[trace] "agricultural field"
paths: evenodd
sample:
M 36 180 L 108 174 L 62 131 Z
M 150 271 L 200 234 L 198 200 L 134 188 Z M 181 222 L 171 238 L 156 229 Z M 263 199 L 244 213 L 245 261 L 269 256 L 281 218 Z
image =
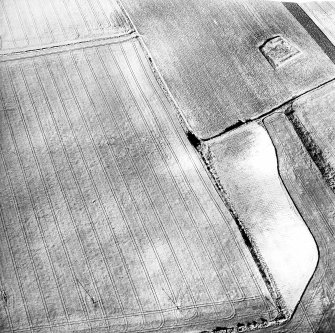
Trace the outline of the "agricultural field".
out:
M 218 138 L 209 141 L 204 149 L 213 174 L 220 186 L 230 206 L 251 242 L 257 258 L 260 262 L 269 280 L 273 285 L 275 296 L 289 312 L 293 312 L 308 282 L 315 270 L 318 259 L 318 251 L 313 238 L 290 198 L 278 174 L 276 153 L 270 138 L 265 129 L 257 123 L 245 125 Z
M 115 0 L 32 0 L 23 0 L 19 1 L 5 0 L 0 0 L 0 33 L 1 37 L 0 54 L 27 49 L 51 46 L 56 46 L 60 43 L 65 44 L 99 37 L 100 38 L 123 34 L 131 31 L 132 29 L 127 18 Z
M 283 114 L 274 114 L 263 121 L 275 147 L 278 159 L 278 167 L 281 178 L 291 198 L 312 234 L 318 246 L 319 260 L 316 271 L 306 289 L 295 313 L 290 322 L 280 328 L 272 330 L 274 332 L 286 333 L 297 332 L 310 333 L 314 332 L 321 333 L 333 333 L 335 325 L 335 284 L 334 280 L 335 272 L 335 209 L 335 195 L 330 188 L 304 146 L 288 118 Z
M 2 301 L 1 306 L 2 332 L 55 332 L 76 331 L 109 332 L 182 331 L 211 329 L 217 326 L 235 327 L 239 323 L 257 321 L 261 324 L 274 319 L 278 311 L 234 220 L 213 186 L 209 177 L 181 127 L 175 112 L 159 86 L 140 43 L 136 37 L 127 41 L 89 42 L 79 48 L 74 45 L 56 49 L 12 55 L 1 62 L 1 198 L 0 264 Z
M 334 131 L 335 123 L 335 83 L 333 82 L 299 98 L 293 102 L 290 108 L 288 116 L 293 124 L 295 129 L 310 155 L 319 169 L 327 183 L 335 193 L 335 135 Z
M 334 87 L 335 67 L 329 52 L 305 30 L 292 9 L 295 5 L 255 0 L 227 1 L 173 0 L 77 0 L 0 0 L 0 333 L 110 332 L 233 333 L 258 330 L 265 333 L 332 333 L 335 326 L 334 235 L 335 216 Z M 324 19 L 321 29 L 332 25 Z
M 199 138 L 207 139 L 220 133 L 239 122 L 254 118 L 269 111 L 290 99 L 333 78 L 335 73 L 335 66 L 313 39 L 284 6 L 278 2 L 254 0 L 231 1 L 213 0 L 209 1 L 193 0 L 122 0 L 136 28 L 142 36 L 157 66 L 191 129 Z M 284 54 L 285 61 L 279 66 L 274 65 L 260 50 L 269 42 L 272 48 L 268 53 L 280 58 Z M 282 44 L 271 44 L 271 38 L 283 38 Z
M 318 2 L 312 1 L 314 2 L 301 2 L 300 6 L 323 32 L 331 42 L 335 45 L 335 6 L 334 2 L 330 1 L 322 1 Z

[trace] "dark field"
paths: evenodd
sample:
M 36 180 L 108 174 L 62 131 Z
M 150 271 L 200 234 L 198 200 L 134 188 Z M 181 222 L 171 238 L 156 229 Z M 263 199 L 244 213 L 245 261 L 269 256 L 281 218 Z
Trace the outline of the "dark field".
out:
M 319 169 L 326 182 L 335 194 L 335 135 L 334 131 L 335 121 L 335 82 L 320 88 L 313 92 L 296 100 L 292 105 L 288 116 L 305 147 L 313 160 Z
M 188 1 L 154 0 L 124 0 L 123 2 L 133 21 L 135 26 L 142 35 L 156 63 L 191 129 L 201 138 L 210 138 L 240 121 L 256 117 L 267 112 L 290 99 L 334 77 L 335 71 L 334 65 L 312 38 L 281 3 L 261 1 L 229 1 L 214 0 L 208 1 L 192 0 Z M 301 50 L 301 54 L 291 60 L 284 66 L 274 69 L 258 49 L 268 39 L 279 35 L 283 36 L 295 47 Z

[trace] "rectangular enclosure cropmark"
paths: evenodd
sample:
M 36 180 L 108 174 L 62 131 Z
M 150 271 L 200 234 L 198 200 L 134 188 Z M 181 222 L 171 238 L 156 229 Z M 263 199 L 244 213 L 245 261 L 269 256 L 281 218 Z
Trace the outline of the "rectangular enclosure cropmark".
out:
M 287 63 L 291 59 L 299 55 L 300 51 L 293 45 L 281 36 L 276 36 L 266 41 L 260 48 L 260 50 L 267 60 L 268 60 L 272 67 L 276 68 Z
M 188 124 L 190 129 L 198 138 L 207 139 L 224 132 L 239 120 L 244 121 L 255 118 L 270 111 L 294 97 L 331 79 L 335 74 L 335 65 L 302 26 L 280 2 L 253 0 L 228 1 L 218 0 L 176 0 L 172 1 L 160 0 L 122 0 L 136 28 L 143 38 L 152 56 L 154 62 L 166 83 Z M 268 58 L 264 57 L 259 48 L 266 41 L 270 42 L 264 46 L 264 51 Z

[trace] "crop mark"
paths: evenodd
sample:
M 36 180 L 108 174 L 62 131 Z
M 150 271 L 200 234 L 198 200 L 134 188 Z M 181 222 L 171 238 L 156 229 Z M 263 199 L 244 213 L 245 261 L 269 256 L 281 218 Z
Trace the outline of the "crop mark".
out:
M 275 36 L 266 40 L 259 48 L 260 51 L 274 69 L 286 64 L 290 60 L 294 58 L 302 52 L 291 43 L 289 43 L 286 39 L 281 36 Z
M 162 289 L 168 298 L 171 302 L 176 308 L 179 312 L 180 310 L 180 306 L 179 302 L 176 301 L 178 300 L 175 300 L 166 292 L 164 288 L 162 288 Z
M 84 286 L 77 277 L 76 279 L 77 283 L 79 284 L 84 291 L 89 297 L 91 301 L 95 308 L 96 306 L 97 308 L 99 301 L 100 300 L 96 300 L 91 294 Z
M 7 294 L 6 290 L 2 289 L 0 293 L 0 297 L 3 302 L 5 306 L 6 307 L 7 307 L 9 299 L 9 295 Z

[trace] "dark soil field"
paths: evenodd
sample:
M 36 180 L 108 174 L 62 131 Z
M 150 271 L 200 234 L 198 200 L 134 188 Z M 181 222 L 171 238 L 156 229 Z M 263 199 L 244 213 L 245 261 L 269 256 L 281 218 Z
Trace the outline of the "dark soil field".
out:
M 335 194 L 335 135 L 334 131 L 335 121 L 335 85 L 334 82 L 318 89 L 313 92 L 294 101 L 288 113 L 288 116 L 300 138 L 310 155 L 322 174 L 327 183 Z
M 335 66 L 312 38 L 281 3 L 269 1 L 232 1 L 212 0 L 208 1 L 194 0 L 123 0 L 135 26 L 142 35 L 157 65 L 190 127 L 199 138 L 213 137 L 238 122 L 253 118 L 265 113 L 294 97 L 334 77 Z M 284 65 L 274 69 L 259 49 L 267 40 L 276 36 L 283 36 L 291 46 L 302 51 Z

